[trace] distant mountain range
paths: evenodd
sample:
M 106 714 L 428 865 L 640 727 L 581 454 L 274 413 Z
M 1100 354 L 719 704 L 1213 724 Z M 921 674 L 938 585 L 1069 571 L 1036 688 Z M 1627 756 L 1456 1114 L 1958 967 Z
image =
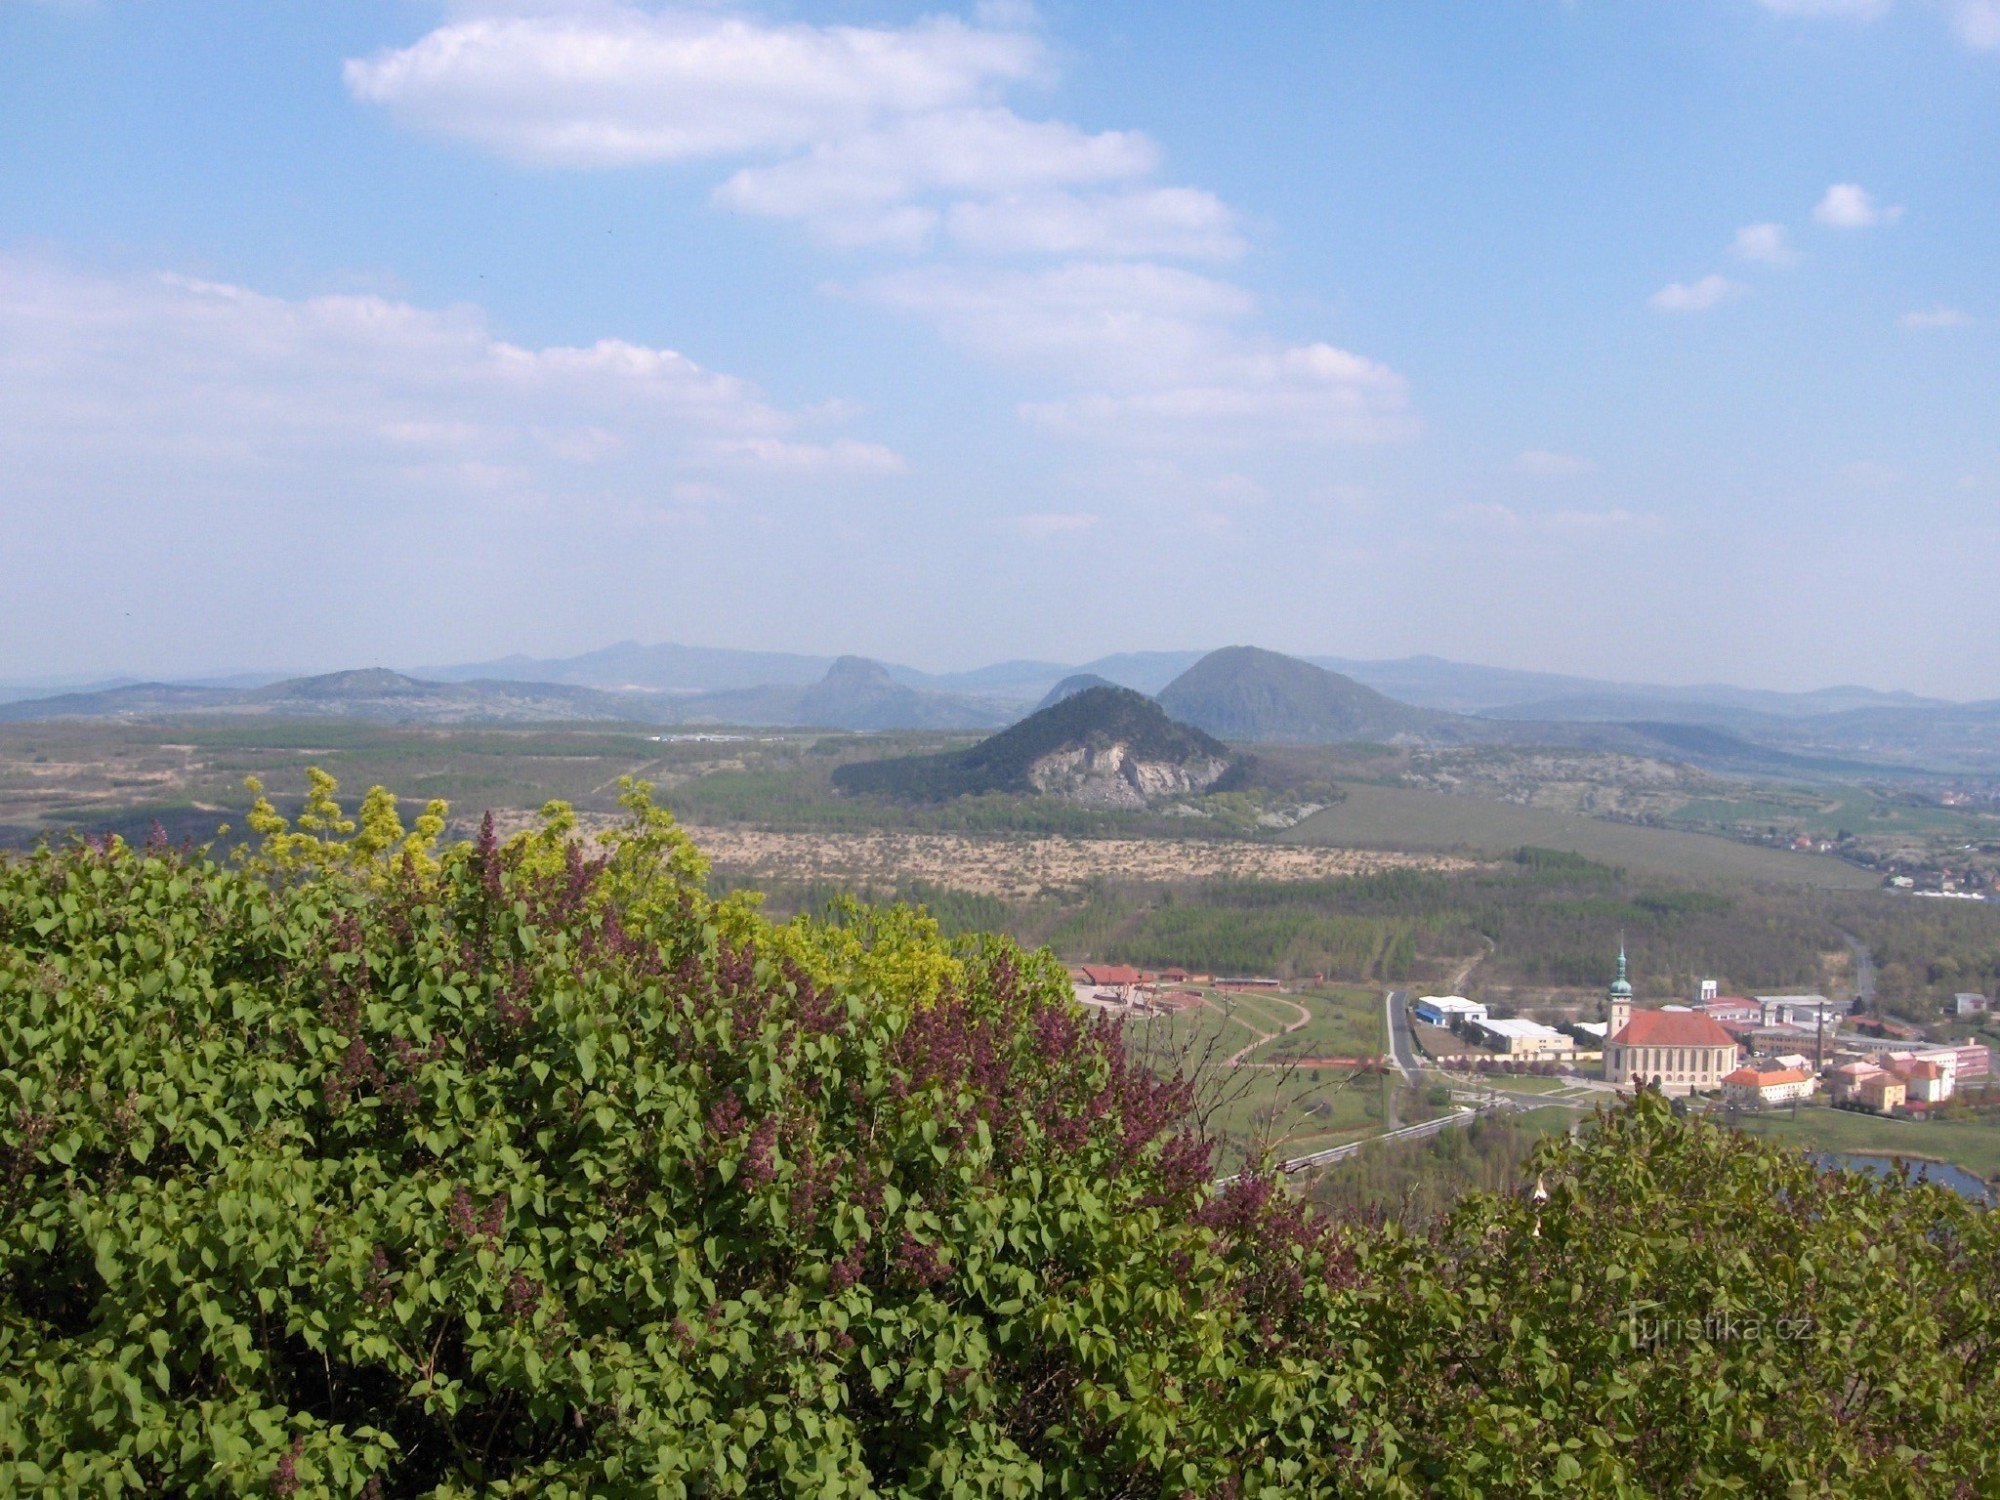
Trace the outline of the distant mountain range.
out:
M 1227 741 L 1405 741 L 1450 744 L 1551 745 L 1626 751 L 1756 774 L 1837 774 L 1896 767 L 1990 774 L 2000 769 L 2000 702 L 1960 703 L 1852 686 L 1792 694 L 1727 686 L 1661 687 L 1489 668 L 1422 656 L 1386 661 L 1291 657 L 1253 647 L 1118 654 L 1077 666 L 1018 659 L 963 672 L 933 673 L 868 659 L 626 642 L 571 658 L 512 657 L 398 673 L 380 669 L 269 681 L 255 675 L 174 682 L 113 681 L 0 701 L 0 722 L 62 718 L 168 718 L 187 715 L 345 716 L 388 722 L 537 722 L 724 723 L 859 730 L 1000 728 L 1089 686 L 1115 685 L 1157 697 L 1170 715 Z

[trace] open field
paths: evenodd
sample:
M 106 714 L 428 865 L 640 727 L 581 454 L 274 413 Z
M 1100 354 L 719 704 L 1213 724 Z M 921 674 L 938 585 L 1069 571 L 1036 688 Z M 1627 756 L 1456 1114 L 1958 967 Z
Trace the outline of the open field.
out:
M 0 832 L 17 845 L 53 828 L 143 830 L 157 816 L 175 837 L 210 838 L 220 823 L 239 823 L 249 800 L 241 783 L 250 774 L 263 779 L 280 805 L 302 793 L 306 766 L 317 765 L 335 776 L 354 801 L 372 784 L 386 785 L 404 799 L 445 798 L 461 826 L 470 826 L 486 808 L 533 808 L 556 798 L 587 808 L 612 809 L 620 775 L 640 775 L 668 788 L 750 754 L 771 754 L 785 748 L 778 738 L 762 745 L 657 743 L 642 732 L 603 728 L 423 729 L 324 721 L 165 726 L 79 724 L 0 726 Z
M 1309 817 L 1280 836 L 1283 842 L 1337 847 L 1455 853 L 1475 858 L 1527 845 L 1553 849 L 1655 877 L 1730 883 L 1779 883 L 1837 889 L 1870 889 L 1879 883 L 1877 876 L 1827 857 L 1788 854 L 1702 834 L 1603 821 L 1584 816 L 1463 796 L 1366 783 L 1347 783 L 1347 799 Z
M 1379 1057 L 1386 1049 L 1383 1000 L 1381 991 L 1350 986 L 1326 992 L 1307 991 L 1288 994 L 1283 998 L 1307 1009 L 1310 1018 L 1305 1024 L 1258 1047 L 1246 1060 L 1258 1064 L 1281 1064 L 1298 1060 Z
M 1677 821 L 1718 826 L 1761 825 L 1828 839 L 1847 833 L 1863 838 L 1899 836 L 1912 839 L 1967 839 L 2000 837 L 2000 819 L 1989 808 L 1945 806 L 1913 795 L 1893 796 L 1855 785 L 1790 789 L 1764 787 L 1737 797 L 1698 797 L 1671 810 L 1668 815 Z
M 1372 1056 L 1381 1052 L 1381 994 L 1354 988 L 1331 993 L 1203 991 L 1204 1004 L 1176 1013 L 1129 1020 L 1125 1037 L 1135 1053 L 1163 1071 L 1180 1069 L 1197 1078 L 1212 1106 L 1211 1125 L 1218 1135 L 1225 1169 L 1234 1169 L 1266 1145 L 1280 1157 L 1301 1155 L 1381 1130 L 1385 1121 L 1384 1079 L 1377 1074 L 1311 1065 L 1311 1055 Z M 1308 1048 L 1286 1055 L 1304 1036 L 1315 1039 Z M 1372 1026 L 1363 1017 L 1372 1010 Z
M 1977 1120 L 1914 1121 L 1888 1118 L 1816 1105 L 1801 1108 L 1795 1120 L 1788 1111 L 1739 1116 L 1734 1123 L 1748 1133 L 1768 1136 L 1814 1150 L 1901 1155 L 1913 1159 L 1932 1159 L 1952 1163 L 1989 1180 L 2000 1179 L 2000 1122 Z
M 1210 1120 L 1221 1147 L 1220 1164 L 1224 1171 L 1233 1170 L 1267 1150 L 1274 1161 L 1297 1157 L 1380 1132 L 1386 1126 L 1384 1080 L 1377 1075 L 1322 1072 L 1315 1078 L 1310 1072 L 1290 1073 L 1281 1086 L 1257 1086 L 1262 1080 L 1247 1080 L 1253 1085 L 1226 1095 Z

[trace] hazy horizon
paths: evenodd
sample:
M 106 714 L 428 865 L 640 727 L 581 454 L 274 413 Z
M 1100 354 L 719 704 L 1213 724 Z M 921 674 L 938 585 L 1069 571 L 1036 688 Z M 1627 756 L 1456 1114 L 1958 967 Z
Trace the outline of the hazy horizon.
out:
M 345 671 L 383 669 L 420 678 L 428 671 L 456 671 L 471 665 L 517 660 L 559 662 L 625 646 L 776 655 L 828 660 L 850 655 L 943 677 L 1014 663 L 1032 663 L 1078 671 L 1113 657 L 1150 654 L 1199 656 L 1227 645 L 1267 646 L 1257 641 L 1233 641 L 1204 646 L 1140 646 L 1053 659 L 1017 653 L 947 661 L 910 660 L 842 648 L 813 650 L 795 646 L 748 647 L 693 641 L 654 641 L 625 637 L 573 652 L 551 653 L 512 651 L 477 653 L 454 661 L 436 657 L 418 661 L 352 660 L 310 667 L 283 665 L 259 667 L 221 666 L 153 676 L 122 670 L 44 675 L 0 676 L 0 690 L 32 689 L 59 692 L 120 680 L 176 682 L 306 678 Z M 1791 687 L 1722 677 L 1684 680 L 1651 680 L 1628 677 L 1599 677 L 1532 666 L 1517 667 L 1430 652 L 1411 652 L 1399 657 L 1361 657 L 1309 647 L 1282 653 L 1304 658 L 1384 665 L 1424 659 L 1473 670 L 1567 677 L 1606 685 L 1681 691 L 1711 687 L 1790 693 L 1855 689 L 1889 694 L 1913 692 L 1900 684 L 1831 679 Z
M 11 566 L 0 596 L 0 680 L 163 678 L 579 654 L 624 638 L 864 655 L 942 672 L 1015 657 L 1073 662 L 1195 638 L 1375 661 L 1419 654 L 1619 682 L 1805 689 L 1857 683 L 1965 700 L 2000 697 L 2000 644 L 1975 612 L 2000 564 L 2000 180 L 2000 0 L 1508 0 L 1489 6 L 1336 4 L 1252 13 L 1124 4 L 634 4 L 619 0 L 364 0 L 338 8 L 14 0 L 0 14 L 0 498 Z

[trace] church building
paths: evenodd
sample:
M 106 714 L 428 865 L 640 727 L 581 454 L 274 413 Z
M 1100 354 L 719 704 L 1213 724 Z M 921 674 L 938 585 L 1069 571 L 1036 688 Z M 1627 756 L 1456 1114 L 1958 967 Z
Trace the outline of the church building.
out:
M 1621 942 L 1616 977 L 1607 994 L 1607 1026 L 1604 1065 L 1604 1078 L 1618 1084 L 1630 1084 L 1635 1078 L 1673 1095 L 1715 1091 L 1737 1066 L 1738 1046 L 1734 1038 L 1709 1014 L 1686 1009 L 1633 1011 L 1633 990 L 1627 978 L 1627 958 Z

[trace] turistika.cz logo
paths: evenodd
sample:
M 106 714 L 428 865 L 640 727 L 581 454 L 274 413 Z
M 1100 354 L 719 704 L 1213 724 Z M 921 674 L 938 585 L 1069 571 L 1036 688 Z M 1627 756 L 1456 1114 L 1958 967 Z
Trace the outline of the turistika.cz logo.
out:
M 1712 1311 L 1700 1316 L 1668 1315 L 1656 1307 L 1628 1306 L 1625 1310 L 1626 1332 L 1633 1348 L 1651 1348 L 1674 1343 L 1721 1343 L 1764 1340 L 1795 1341 L 1810 1338 L 1815 1330 L 1814 1320 L 1808 1317 L 1782 1317 L 1774 1319 L 1738 1311 Z

